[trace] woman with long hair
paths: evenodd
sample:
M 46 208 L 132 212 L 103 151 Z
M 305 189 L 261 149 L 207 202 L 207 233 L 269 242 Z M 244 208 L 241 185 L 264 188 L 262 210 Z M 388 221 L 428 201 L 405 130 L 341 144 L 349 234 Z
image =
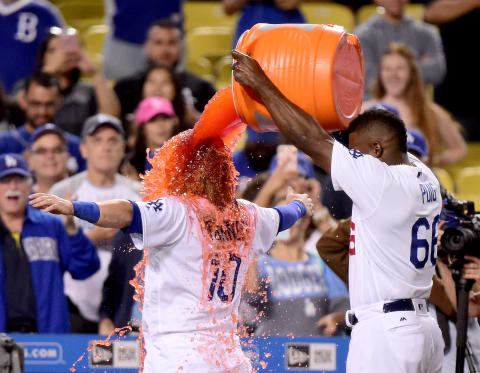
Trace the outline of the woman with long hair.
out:
M 428 97 L 423 80 L 415 61 L 414 55 L 407 46 L 401 43 L 392 43 L 384 52 L 380 60 L 377 75 L 372 87 L 372 100 L 363 104 L 366 109 L 379 102 L 389 104 L 397 109 L 407 128 L 416 129 L 424 134 L 428 143 L 430 158 L 430 166 L 443 167 L 456 163 L 466 155 L 466 144 L 460 132 L 460 128 L 445 109 L 435 103 Z
M 182 93 L 179 82 L 171 69 L 165 65 L 159 64 L 151 65 L 146 72 L 142 92 L 142 98 L 147 98 L 157 96 L 170 100 L 180 121 L 180 126 L 181 130 L 192 128 L 194 124 L 198 121 L 200 114 L 195 108 L 193 104 L 186 102 Z

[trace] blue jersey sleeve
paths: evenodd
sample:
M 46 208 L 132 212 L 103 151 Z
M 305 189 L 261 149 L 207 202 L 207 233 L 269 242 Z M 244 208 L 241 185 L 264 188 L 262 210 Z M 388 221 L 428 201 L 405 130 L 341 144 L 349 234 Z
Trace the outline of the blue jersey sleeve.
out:
M 133 212 L 131 224 L 127 227 L 121 230 L 125 233 L 128 234 L 136 233 L 141 234 L 143 233 L 143 228 L 140 210 L 137 204 L 138 203 L 136 203 L 132 201 L 128 201 L 132 204 L 133 208 Z
M 279 213 L 280 219 L 279 227 L 278 232 L 280 232 L 290 228 L 301 218 L 308 212 L 304 204 L 300 200 L 296 200 L 292 202 L 285 206 L 278 206 L 273 208 Z

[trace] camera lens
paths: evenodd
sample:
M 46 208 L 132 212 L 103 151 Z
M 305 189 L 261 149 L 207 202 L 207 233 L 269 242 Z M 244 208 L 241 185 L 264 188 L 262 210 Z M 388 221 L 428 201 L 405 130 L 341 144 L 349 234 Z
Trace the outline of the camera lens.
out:
M 447 228 L 444 233 L 442 237 L 441 242 L 442 246 L 449 255 L 460 257 L 468 254 L 474 247 L 477 241 L 477 237 L 474 231 L 464 227 L 460 227 L 456 228 Z
M 454 255 L 458 252 L 461 251 L 464 246 L 465 241 L 465 237 L 462 231 L 452 228 L 447 228 L 444 233 L 441 240 L 442 245 L 448 253 Z

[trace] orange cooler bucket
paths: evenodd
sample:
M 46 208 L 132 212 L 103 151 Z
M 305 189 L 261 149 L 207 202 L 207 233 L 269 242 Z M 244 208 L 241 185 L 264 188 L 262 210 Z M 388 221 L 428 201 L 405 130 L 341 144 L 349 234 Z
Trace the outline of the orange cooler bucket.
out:
M 356 36 L 345 32 L 343 27 L 331 25 L 295 24 L 274 25 L 268 24 L 258 24 L 243 33 L 237 44 L 236 49 L 256 59 L 267 75 L 287 98 L 310 114 L 328 131 L 348 129 L 349 122 L 357 116 L 361 108 L 364 85 L 364 76 L 362 52 L 360 44 Z M 240 118 L 258 132 L 278 131 L 268 112 L 254 92 L 243 87 L 232 78 L 232 85 L 235 107 Z

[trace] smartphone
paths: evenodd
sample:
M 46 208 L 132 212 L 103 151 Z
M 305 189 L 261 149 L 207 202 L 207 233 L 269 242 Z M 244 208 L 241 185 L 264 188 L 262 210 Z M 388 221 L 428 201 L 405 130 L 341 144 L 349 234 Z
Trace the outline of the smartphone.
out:
M 277 165 L 279 166 L 283 165 L 283 170 L 286 172 L 294 171 L 298 171 L 298 151 L 296 147 L 292 145 L 279 145 L 277 148 Z
M 80 42 L 76 34 L 72 34 L 64 33 L 59 36 L 59 44 L 62 49 L 66 51 L 76 51 L 80 50 Z

